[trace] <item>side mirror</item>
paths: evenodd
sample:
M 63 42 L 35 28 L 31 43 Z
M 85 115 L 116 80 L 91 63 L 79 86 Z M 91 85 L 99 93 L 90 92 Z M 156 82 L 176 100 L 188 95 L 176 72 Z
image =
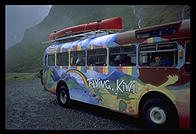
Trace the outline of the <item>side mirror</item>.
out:
M 41 78 L 43 74 L 43 70 L 44 69 L 40 70 L 39 74 L 36 76 L 39 78 Z

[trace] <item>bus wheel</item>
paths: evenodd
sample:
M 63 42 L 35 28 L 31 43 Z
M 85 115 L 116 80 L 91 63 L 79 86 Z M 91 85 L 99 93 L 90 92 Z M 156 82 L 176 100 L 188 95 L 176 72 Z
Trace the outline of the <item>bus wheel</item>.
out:
M 70 100 L 68 89 L 64 86 L 61 86 L 57 92 L 57 99 L 60 105 L 64 107 L 68 107 L 68 104 Z
M 177 129 L 178 127 L 178 122 L 176 113 L 174 109 L 170 103 L 162 100 L 163 99 L 157 98 L 152 98 L 154 99 L 147 100 L 145 104 L 143 105 L 142 114 L 142 118 L 145 124 L 145 129 Z

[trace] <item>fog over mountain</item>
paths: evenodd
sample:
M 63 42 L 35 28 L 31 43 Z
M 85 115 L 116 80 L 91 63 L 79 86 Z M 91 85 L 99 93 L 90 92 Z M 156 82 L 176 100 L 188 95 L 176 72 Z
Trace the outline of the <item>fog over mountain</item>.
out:
M 7 5 L 6 8 L 6 49 L 14 45 L 22 40 L 24 36 L 24 31 L 28 28 L 32 27 L 40 23 L 48 14 L 51 7 L 51 5 Z

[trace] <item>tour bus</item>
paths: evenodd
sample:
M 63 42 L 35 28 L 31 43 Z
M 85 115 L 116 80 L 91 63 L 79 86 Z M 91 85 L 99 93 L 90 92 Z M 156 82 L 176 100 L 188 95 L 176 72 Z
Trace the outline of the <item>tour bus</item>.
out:
M 57 96 L 58 102 L 64 107 L 69 106 L 70 100 L 75 100 L 94 105 L 99 106 L 136 117 L 139 117 L 145 125 L 153 129 L 184 128 L 190 128 L 190 73 L 191 69 L 190 65 L 191 61 L 190 23 L 190 19 L 164 24 L 123 32 L 117 32 L 111 33 L 104 31 L 90 31 L 90 36 L 84 33 L 66 36 L 61 39 L 54 39 L 52 43 L 46 49 L 43 56 L 42 84 L 45 90 Z

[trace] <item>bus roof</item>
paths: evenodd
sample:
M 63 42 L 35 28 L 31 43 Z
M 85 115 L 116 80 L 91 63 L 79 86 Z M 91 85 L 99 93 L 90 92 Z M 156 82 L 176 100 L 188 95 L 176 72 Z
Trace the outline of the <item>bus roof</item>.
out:
M 150 38 L 153 38 L 150 40 L 159 42 L 162 41 L 169 40 L 181 38 L 190 38 L 190 19 L 187 20 L 179 21 L 171 23 L 147 27 L 140 29 L 132 30 L 120 33 L 116 33 L 107 35 L 105 35 L 98 37 L 93 37 L 85 39 L 82 39 L 70 42 L 62 43 L 54 43 L 46 49 L 45 53 L 65 52 L 69 50 L 73 51 L 100 48 L 113 47 L 121 45 L 137 43 L 143 43 Z M 166 33 L 168 34 L 164 34 L 164 32 Z M 150 42 L 153 43 L 155 42 Z
M 46 53 L 53 53 L 57 52 L 61 51 L 59 52 L 64 52 L 68 51 L 68 49 L 73 51 L 76 50 L 94 49 L 97 48 L 103 48 L 115 46 L 118 46 L 118 43 L 116 43 L 116 39 L 117 33 L 113 34 L 106 35 L 99 37 L 95 37 L 79 40 L 71 42 L 61 43 L 55 44 L 55 43 L 50 46 L 46 49 Z

